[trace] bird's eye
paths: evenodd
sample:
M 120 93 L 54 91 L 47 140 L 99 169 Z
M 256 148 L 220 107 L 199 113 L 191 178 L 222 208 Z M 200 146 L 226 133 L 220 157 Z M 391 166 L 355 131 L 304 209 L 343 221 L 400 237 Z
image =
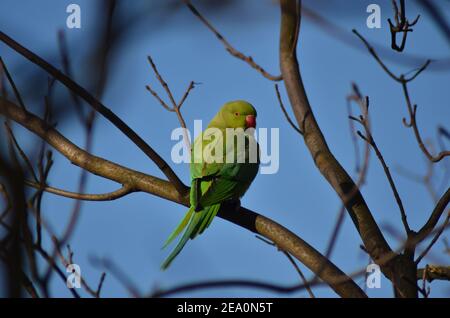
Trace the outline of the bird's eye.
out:
M 235 116 L 239 116 L 239 112 L 235 112 Z

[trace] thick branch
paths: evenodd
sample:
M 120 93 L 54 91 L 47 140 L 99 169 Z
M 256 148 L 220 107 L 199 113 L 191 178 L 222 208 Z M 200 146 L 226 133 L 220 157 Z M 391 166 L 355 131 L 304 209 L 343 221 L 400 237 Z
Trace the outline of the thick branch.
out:
M 0 98 L 0 113 L 13 120 L 40 137 L 76 165 L 92 173 L 117 182 L 135 191 L 140 191 L 152 194 L 186 206 L 190 205 L 188 195 L 180 196 L 178 192 L 170 182 L 124 167 L 102 158 L 93 155 L 79 148 L 53 128 L 36 116 L 23 110 L 4 98 Z M 219 212 L 218 216 L 271 240 L 281 249 L 291 254 L 311 270 L 318 273 L 321 279 L 331 286 L 336 293 L 343 297 L 366 297 L 366 295 L 354 281 L 311 246 L 293 233 L 279 224 L 246 208 L 240 207 L 238 212 L 226 205 Z
M 281 11 L 282 15 L 280 41 L 280 62 L 283 78 L 293 111 L 299 126 L 302 127 L 304 140 L 319 170 L 337 193 L 345 205 L 364 243 L 365 247 L 375 262 L 378 262 L 383 255 L 393 253 L 381 232 L 360 192 L 355 190 L 351 200 L 344 198 L 357 187 L 351 178 L 332 154 L 318 125 L 313 115 L 303 84 L 296 55 L 296 36 L 297 28 L 300 22 L 296 1 L 281 0 Z M 383 271 L 390 276 L 387 266 L 382 266 Z
M 425 275 L 425 279 L 430 282 L 434 280 L 445 280 L 450 281 L 450 266 L 428 265 L 427 266 L 427 267 L 422 269 L 418 269 L 417 274 L 417 279 L 419 280 L 423 279 L 424 275 L 424 271 L 426 271 Z

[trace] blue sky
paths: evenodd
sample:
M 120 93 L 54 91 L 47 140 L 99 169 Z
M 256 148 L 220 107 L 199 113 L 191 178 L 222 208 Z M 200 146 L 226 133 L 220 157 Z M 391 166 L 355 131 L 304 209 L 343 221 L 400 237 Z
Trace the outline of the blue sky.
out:
M 258 175 L 241 204 L 277 221 L 297 234 L 320 251 L 324 252 L 339 210 L 339 199 L 315 167 L 302 139 L 287 123 L 278 105 L 273 84 L 241 61 L 230 56 L 212 34 L 184 7 L 163 18 L 161 9 L 148 10 L 148 17 L 130 32 L 124 45 L 111 56 L 110 78 L 102 101 L 136 131 L 168 161 L 173 143 L 170 139 L 171 131 L 178 126 L 176 116 L 164 110 L 145 88 L 148 83 L 162 95 L 163 91 L 151 71 L 146 58 L 150 53 L 177 98 L 181 97 L 190 80 L 201 83 L 191 93 L 183 108 L 185 118 L 191 130 L 195 119 L 210 120 L 222 104 L 230 100 L 246 99 L 258 109 L 258 127 L 280 128 L 280 170 L 274 175 Z M 76 263 L 80 265 L 84 278 L 95 286 L 102 270 L 89 262 L 93 256 L 108 258 L 120 267 L 144 294 L 155 288 L 169 288 L 179 284 L 205 280 L 245 278 L 289 285 L 299 282 L 298 275 L 282 253 L 256 239 L 253 234 L 218 218 L 202 236 L 188 244 L 169 270 L 161 273 L 159 266 L 169 251 L 161 251 L 161 245 L 185 212 L 185 207 L 143 193 L 136 193 L 116 201 L 83 203 L 81 217 L 71 241 Z M 314 113 L 332 151 L 348 172 L 355 176 L 354 153 L 348 126 L 345 97 L 350 93 L 351 82 L 356 82 L 364 94 L 370 95 L 373 135 L 393 173 L 412 228 L 416 229 L 424 223 L 433 207 L 433 201 L 423 186 L 401 176 L 394 168 L 398 166 L 424 175 L 427 165 L 411 130 L 402 126 L 402 118 L 408 114 L 400 85 L 392 81 L 365 51 L 355 50 L 325 33 L 306 17 L 302 22 L 298 53 L 303 79 Z M 65 30 L 76 80 L 85 86 L 91 75 L 83 68 L 88 48 L 96 31 L 96 1 L 23 1 L 1 0 L 0 29 L 30 49 L 60 67 L 57 51 L 57 30 Z M 207 17 L 236 48 L 250 55 L 269 72 L 278 74 L 279 9 L 272 1 L 247 1 L 224 9 L 222 13 L 212 12 Z M 436 69 L 422 73 L 410 86 L 411 98 L 419 105 L 418 120 L 423 136 L 435 139 L 437 125 L 449 128 L 450 70 Z M 101 117 L 97 119 L 92 153 L 137 170 L 162 177 L 156 166 L 114 127 Z M 369 29 L 365 26 L 367 1 L 355 1 L 351 8 L 342 1 L 331 1 L 331 8 L 321 14 L 347 31 L 356 28 L 370 41 L 389 47 L 390 37 L 386 19 L 392 15 L 389 1 L 377 1 L 382 7 L 382 29 Z M 399 212 L 380 164 L 372 153 L 367 182 L 361 191 L 379 225 L 392 225 L 402 234 Z M 408 38 L 406 53 L 438 59 L 449 56 L 450 46 L 425 13 Z M 349 274 L 367 265 L 367 257 L 359 248 L 361 240 L 347 215 L 331 260 Z M 65 227 L 72 208 L 72 200 L 46 194 L 43 203 L 43 215 L 58 233 Z M 80 170 L 55 152 L 55 163 L 49 179 L 52 186 L 76 190 Z M 0 52 L 21 88 L 29 85 L 27 74 L 37 68 L 1 43 Z M 252 289 L 233 288 L 190 292 L 179 296 L 262 297 L 283 295 Z M 79 4 L 82 11 L 82 29 L 70 30 L 65 28 L 66 7 L 70 2 Z M 81 146 L 85 137 L 75 117 L 60 124 L 58 128 L 67 137 Z M 112 182 L 90 174 L 86 191 L 92 193 L 109 192 L 118 187 Z M 108 274 L 103 289 L 103 296 L 119 297 L 128 295 L 121 283 Z M 133 1 L 120 6 L 120 14 L 129 15 L 151 7 L 143 1 Z M 22 128 L 16 127 L 20 142 L 31 152 L 36 139 Z M 391 285 L 383 279 L 382 288 L 369 290 L 367 295 L 375 297 L 391 297 Z M 448 284 L 433 281 L 431 296 L 450 296 Z M 51 289 L 55 296 L 65 297 L 70 295 L 63 283 L 54 276 Z M 431 263 L 435 260 L 448 263 L 441 240 L 435 246 Z M 185 183 L 189 182 L 188 165 L 171 165 Z M 26 98 L 30 108 L 40 114 L 42 99 Z M 329 287 L 315 287 L 317 296 L 336 297 Z M 407 72 L 417 66 L 401 66 L 387 62 L 395 72 Z M 438 182 L 443 174 L 442 165 L 449 164 L 448 159 L 435 168 Z M 395 248 L 400 242 L 386 233 L 390 245 Z M 42 83 L 35 82 L 41 97 L 45 94 Z M 73 106 L 62 104 L 54 106 L 63 111 Z M 306 291 L 286 296 L 307 297 Z M 412 6 L 408 13 L 414 17 L 418 8 Z M 281 92 L 286 105 L 288 101 L 283 86 Z M 449 186 L 448 182 L 438 190 L 439 194 Z M 310 7 L 323 8 L 323 2 L 315 5 Z M 300 264 L 309 278 L 312 274 Z M 444 13 L 450 18 L 449 5 Z

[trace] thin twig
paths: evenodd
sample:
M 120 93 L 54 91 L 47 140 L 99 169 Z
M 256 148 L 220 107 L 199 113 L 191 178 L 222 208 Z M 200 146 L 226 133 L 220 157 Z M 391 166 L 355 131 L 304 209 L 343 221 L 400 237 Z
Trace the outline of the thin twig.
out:
M 91 201 L 110 201 L 118 199 L 123 197 L 133 192 L 133 189 L 128 186 L 124 186 L 117 190 L 111 192 L 99 194 L 86 194 L 68 191 L 46 185 L 43 187 L 39 184 L 35 182 L 28 180 L 24 180 L 25 184 L 34 188 L 40 190 L 60 196 L 78 200 Z
M 31 175 L 36 182 L 38 182 L 38 179 L 30 160 L 23 150 L 20 146 L 11 128 L 7 122 L 5 122 L 5 128 L 9 136 L 15 147 L 18 151 L 23 160 L 28 168 L 29 171 Z
M 66 75 L 71 78 L 74 78 L 72 74 L 71 67 L 67 45 L 64 30 L 60 30 L 58 33 L 58 42 L 61 59 L 62 64 L 62 68 L 65 74 Z M 73 90 L 69 90 L 72 99 L 74 107 L 75 105 L 75 110 L 79 119 L 82 124 L 85 122 L 85 117 L 81 101 L 77 94 Z
M 91 258 L 91 262 L 94 266 L 101 267 L 108 272 L 114 277 L 126 288 L 130 295 L 136 298 L 142 298 L 141 293 L 131 280 L 127 276 L 115 263 L 108 259 L 103 258 L 99 258 L 93 257 L 95 258 Z
M 445 193 L 442 196 L 437 203 L 429 217 L 427 221 L 417 233 L 416 238 L 419 242 L 423 241 L 432 231 L 436 226 L 441 216 L 444 212 L 447 206 L 450 201 L 450 188 L 449 187 Z
M 400 0 L 400 10 L 396 2 L 396 0 L 392 0 L 393 4 L 394 12 L 394 19 L 396 23 L 395 26 L 389 17 L 388 22 L 390 27 L 391 37 L 391 48 L 399 52 L 403 52 L 406 42 L 408 32 L 413 32 L 412 26 L 414 26 L 418 21 L 421 15 L 418 15 L 411 23 L 406 17 L 406 11 L 405 0 Z M 403 33 L 402 40 L 399 47 L 396 41 L 396 37 L 397 33 Z
M 432 247 L 437 241 L 444 231 L 449 223 L 450 219 L 450 209 L 447 214 L 447 216 L 443 224 L 437 232 L 429 244 L 425 249 L 419 256 L 415 261 L 416 264 L 419 264 L 421 260 L 422 260 Z
M 52 240 L 55 246 L 57 252 L 57 256 L 60 258 L 61 262 L 66 269 L 69 265 L 74 263 L 73 258 L 74 253 L 73 252 L 69 244 L 68 246 L 67 244 L 68 256 L 69 257 L 65 257 L 62 252 L 60 248 L 61 244 L 55 235 L 52 235 Z M 93 290 L 88 284 L 83 277 L 84 276 L 80 276 L 80 282 L 83 287 L 86 291 L 88 293 L 92 296 L 96 298 L 99 298 L 99 288 L 96 289 L 98 290 Z M 100 283 L 103 284 L 103 281 L 105 277 L 104 271 L 101 275 L 100 279 Z M 101 287 L 101 285 L 98 286 Z
M 224 46 L 227 51 L 236 58 L 240 59 L 245 62 L 257 71 L 266 78 L 272 81 L 278 81 L 282 80 L 282 75 L 278 75 L 276 76 L 272 75 L 266 71 L 259 65 L 255 62 L 251 56 L 248 56 L 242 53 L 233 47 L 214 27 L 207 19 L 203 17 L 200 13 L 188 0 L 183 0 L 186 5 L 195 16 L 211 31 Z
M 345 216 L 345 207 L 348 203 L 362 186 L 365 182 L 369 166 L 370 152 L 370 146 L 365 142 L 365 148 L 364 153 L 363 164 L 361 168 L 358 172 L 358 176 L 355 185 L 352 190 L 345 196 L 342 204 L 337 214 L 337 218 L 332 232 L 328 241 L 327 247 L 325 251 L 325 257 L 330 259 L 337 242 L 338 235 L 343 224 Z M 347 103 L 350 111 L 351 101 L 356 102 L 360 108 L 365 120 L 366 124 L 369 128 L 370 124 L 368 113 L 368 100 L 363 98 L 357 85 L 353 83 L 352 86 L 353 93 L 347 97 Z M 314 278 L 317 279 L 317 274 Z M 351 119 L 352 117 L 350 114 L 349 116 Z M 352 120 L 349 121 L 352 123 Z M 355 155 L 358 157 L 358 154 Z
M 175 112 L 177 116 L 178 120 L 180 124 L 183 129 L 183 135 L 184 141 L 189 153 L 191 152 L 191 148 L 187 132 L 187 128 L 186 123 L 182 115 L 181 111 L 181 107 L 184 103 L 188 96 L 190 92 L 195 86 L 195 82 L 193 81 L 190 82 L 183 96 L 179 102 L 176 102 L 172 92 L 169 87 L 167 83 L 159 72 L 154 62 L 150 56 L 148 56 L 148 60 L 157 78 L 161 85 L 165 90 L 170 100 L 171 108 L 148 84 L 146 87 L 150 92 L 159 102 L 163 107 L 170 112 Z
M 417 141 L 419 146 L 422 151 L 430 161 L 434 162 L 438 162 L 447 156 L 450 156 L 450 151 L 442 151 L 434 156 L 430 153 L 424 144 L 417 125 L 416 113 L 417 111 L 417 105 L 412 105 L 409 95 L 407 84 L 413 80 L 427 68 L 431 62 L 431 60 L 427 60 L 423 65 L 416 70 L 413 75 L 408 78 L 405 77 L 405 74 L 401 74 L 400 76 L 395 75 L 384 63 L 379 57 L 375 50 L 361 34 L 357 31 L 353 29 L 353 33 L 357 35 L 364 44 L 370 53 L 388 75 L 397 82 L 401 84 L 410 117 L 409 123 L 407 123 L 405 118 L 403 118 L 403 123 L 408 127 L 412 127 Z
M 302 131 L 297 127 L 290 117 L 282 101 L 282 99 L 279 91 L 278 84 L 275 84 L 275 89 L 279 104 L 286 118 L 286 119 L 293 129 L 296 131 L 301 135 L 303 135 Z
M 25 110 L 26 108 L 18 89 L 17 88 L 13 79 L 6 66 L 6 65 L 0 55 L 0 63 L 4 73 L 9 82 L 18 101 L 20 106 Z
M 296 270 L 300 277 L 305 287 L 305 288 L 310 296 L 310 298 L 315 298 L 315 296 L 313 292 L 312 291 L 311 287 L 308 283 L 308 281 L 299 267 L 291 255 L 285 251 L 280 249 L 281 248 L 277 247 L 275 243 L 264 238 L 258 235 L 255 237 L 267 244 L 275 247 L 285 255 Z
M 400 196 L 392 176 L 383 156 L 376 143 L 370 130 L 370 127 L 368 126 L 364 116 L 362 116 L 359 118 L 352 117 L 352 119 L 360 123 L 363 127 L 365 131 L 365 136 L 361 133 L 357 134 L 362 138 L 373 148 L 375 152 L 377 157 L 382 165 L 384 171 L 389 183 L 395 199 L 400 211 L 402 222 L 406 232 L 409 236 L 411 234 L 411 230 L 407 221 L 407 216 Z M 367 97 L 367 103 L 369 102 Z M 367 104 L 367 108 L 368 108 L 368 104 Z

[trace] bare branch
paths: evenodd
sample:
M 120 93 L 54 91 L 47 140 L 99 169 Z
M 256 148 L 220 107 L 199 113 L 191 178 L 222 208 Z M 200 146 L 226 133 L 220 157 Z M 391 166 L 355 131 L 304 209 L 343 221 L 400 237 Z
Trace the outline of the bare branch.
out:
M 391 188 L 397 204 L 399 208 L 402 222 L 406 232 L 408 236 L 412 233 L 407 221 L 407 216 L 400 196 L 392 176 L 383 156 L 376 143 L 371 132 L 371 130 L 366 119 L 368 115 L 369 101 L 368 97 L 366 97 L 366 114 L 361 115 L 361 119 L 357 120 L 363 127 L 365 131 L 365 136 L 360 133 L 359 134 L 374 150 L 382 166 Z
M 275 247 L 285 255 L 296 270 L 300 277 L 310 297 L 311 298 L 315 298 L 315 297 L 314 293 L 313 293 L 310 285 L 303 273 L 295 261 L 290 254 L 280 249 L 272 242 L 264 238 L 257 235 L 256 238 L 262 241 L 267 244 Z
M 164 108 L 170 112 L 175 112 L 177 116 L 178 120 L 180 124 L 183 129 L 183 133 L 184 141 L 189 152 L 189 154 L 191 150 L 189 140 L 187 133 L 187 127 L 184 119 L 181 113 L 181 107 L 185 101 L 189 94 L 191 90 L 195 87 L 195 84 L 192 80 L 189 85 L 179 103 L 176 103 L 172 93 L 168 85 L 159 72 L 155 64 L 150 56 L 148 56 L 148 60 L 155 74 L 161 85 L 165 90 L 171 102 L 172 107 L 168 106 L 166 102 L 148 85 L 146 87 L 150 92 L 160 103 Z
M 436 233 L 435 235 L 429 244 L 425 249 L 419 256 L 416 260 L 415 263 L 417 264 L 421 263 L 420 262 L 431 249 L 434 244 L 435 244 L 446 228 L 449 223 L 450 219 L 450 209 L 447 214 L 447 216 L 443 224 Z
M 407 79 L 403 73 L 399 76 L 395 75 L 383 62 L 379 57 L 376 52 L 373 48 L 364 37 L 355 30 L 352 30 L 361 40 L 365 45 L 370 53 L 388 75 L 397 82 L 401 84 L 405 98 L 407 106 L 408 111 L 410 116 L 410 121 L 411 122 L 407 123 L 405 117 L 402 122 L 408 127 L 412 127 L 417 141 L 421 150 L 431 162 L 438 162 L 447 156 L 450 156 L 450 151 L 442 151 L 434 156 L 430 153 L 424 144 L 417 125 L 416 115 L 417 109 L 417 105 L 413 106 L 410 99 L 407 85 L 410 81 L 414 80 L 417 76 L 425 70 L 431 62 L 431 60 L 427 60 L 422 66 L 415 71 L 413 75 L 408 78 Z
M 132 129 L 122 120 L 86 90 L 67 76 L 61 73 L 60 71 L 43 59 L 24 47 L 4 33 L 0 31 L 0 40 L 17 52 L 46 71 L 83 99 L 94 109 L 101 114 L 107 119 L 125 135 L 148 156 L 174 185 L 181 196 L 187 193 L 188 189 L 158 153 L 151 147 Z
M 436 226 L 441 216 L 444 212 L 447 206 L 450 201 L 450 188 L 447 189 L 447 190 L 442 196 L 434 208 L 429 218 L 422 228 L 417 232 L 416 239 L 420 242 L 425 239 L 428 235 L 430 233 L 431 233 Z
M 167 105 L 151 87 L 150 85 L 146 85 L 146 88 L 159 102 L 167 111 L 173 112 L 175 110 L 173 109 Z
M 389 25 L 391 34 L 391 48 L 399 52 L 403 52 L 406 42 L 408 32 L 413 32 L 412 26 L 414 26 L 418 21 L 421 15 L 418 15 L 411 23 L 406 17 L 406 11 L 405 0 L 400 0 L 400 10 L 397 4 L 396 0 L 392 0 L 394 9 L 394 17 L 396 24 L 393 24 L 390 18 L 388 20 Z M 400 46 L 397 45 L 396 39 L 397 33 L 403 33 L 402 40 Z
M 180 109 L 184 103 L 188 96 L 191 90 L 195 87 L 195 83 L 192 81 L 191 81 L 182 98 L 178 104 L 178 107 L 176 108 Z
M 91 201 L 110 201 L 118 199 L 123 197 L 135 191 L 127 186 L 124 186 L 117 190 L 111 192 L 100 194 L 85 194 L 74 192 L 64 190 L 48 186 L 43 187 L 39 184 L 35 182 L 29 180 L 25 180 L 25 184 L 34 188 L 40 190 L 57 195 L 69 198 L 78 200 Z
M 450 266 L 431 265 L 427 265 L 426 268 L 418 269 L 417 274 L 417 278 L 421 280 L 424 276 L 428 282 L 432 282 L 434 280 L 443 280 L 450 281 Z
M 72 74 L 71 67 L 68 50 L 64 30 L 60 30 L 58 33 L 58 42 L 59 50 L 61 58 L 63 72 L 70 78 L 74 78 Z M 84 124 L 85 118 L 81 101 L 77 94 L 73 90 L 69 90 L 70 95 L 74 104 L 76 113 L 80 121 L 80 123 Z
M 5 122 L 5 128 L 7 132 L 10 139 L 18 151 L 23 160 L 28 168 L 29 171 L 31 175 L 36 182 L 38 182 L 38 179 L 30 160 L 23 150 L 20 146 L 16 138 L 15 137 L 13 132 L 11 128 L 7 122 Z
M 68 264 L 73 264 L 73 254 L 74 254 L 70 247 L 70 245 L 67 245 L 68 255 L 67 259 L 63 254 L 61 250 L 61 241 L 60 243 L 56 236 L 52 235 L 52 240 L 55 246 L 56 252 L 57 252 L 57 256 L 60 258 L 61 262 L 66 269 L 70 265 Z M 81 284 L 88 294 L 89 293 L 92 297 L 99 298 L 99 294 L 106 274 L 103 272 L 100 277 L 99 286 L 97 290 L 93 290 L 82 276 L 80 276 L 80 280 Z
M 189 0 L 183 0 L 186 5 L 195 16 L 211 31 L 224 46 L 229 53 L 235 57 L 245 62 L 257 71 L 266 78 L 272 81 L 278 81 L 282 80 L 282 75 L 275 76 L 270 74 L 254 61 L 252 57 L 244 54 L 237 50 L 217 31 L 208 20 L 202 16 L 198 10 L 191 4 Z
M 302 132 L 294 123 L 287 112 L 282 101 L 278 86 L 278 84 L 275 84 L 275 89 L 276 93 L 279 103 L 280 106 L 288 122 L 292 127 L 295 131 L 297 131 L 300 135 L 304 134 Z
M 141 293 L 131 280 L 127 276 L 115 263 L 108 259 L 104 258 L 98 258 L 94 257 L 96 258 L 91 258 L 91 262 L 92 262 L 94 266 L 101 267 L 106 271 L 107 271 L 121 283 L 124 285 L 131 296 L 137 298 L 142 298 Z M 100 290 L 102 282 L 101 278 L 98 290 Z
M 12 77 L 9 72 L 3 60 L 0 55 L 0 66 L 2 69 L 12 88 L 16 98 L 19 103 L 20 106 L 24 109 L 26 109 L 25 105 L 19 92 Z
M 406 101 L 408 110 L 410 117 L 410 121 L 408 124 L 404 118 L 403 122 L 409 127 L 412 127 L 417 141 L 419 146 L 422 151 L 431 162 L 438 162 L 442 160 L 445 156 L 450 156 L 450 151 L 446 151 L 444 150 L 434 156 L 429 152 L 423 141 L 418 128 L 417 123 L 416 115 L 417 111 L 417 105 L 412 106 L 408 90 L 407 84 L 402 81 L 402 87 L 403 91 Z

